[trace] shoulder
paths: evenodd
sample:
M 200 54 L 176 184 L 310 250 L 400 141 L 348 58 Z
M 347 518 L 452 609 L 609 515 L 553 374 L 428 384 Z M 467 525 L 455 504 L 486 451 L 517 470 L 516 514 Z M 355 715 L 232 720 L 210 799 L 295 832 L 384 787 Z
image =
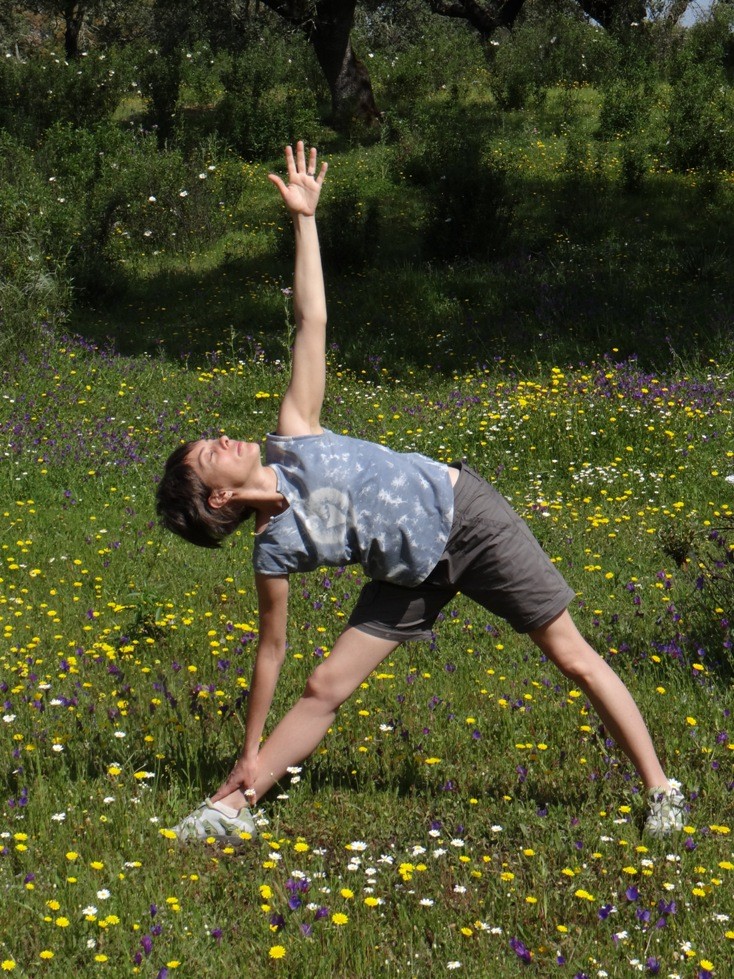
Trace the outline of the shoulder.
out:
M 286 460 L 292 462 L 301 458 L 306 458 L 321 451 L 339 437 L 327 429 L 320 427 L 318 431 L 297 434 L 293 433 L 284 433 L 279 430 L 267 435 L 265 446 L 266 464 L 282 464 Z

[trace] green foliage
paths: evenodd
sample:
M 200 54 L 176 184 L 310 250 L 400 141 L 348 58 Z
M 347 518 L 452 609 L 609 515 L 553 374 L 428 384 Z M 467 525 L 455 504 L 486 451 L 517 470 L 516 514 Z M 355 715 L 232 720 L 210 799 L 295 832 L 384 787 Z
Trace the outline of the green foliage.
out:
M 329 192 L 319 220 L 319 237 L 325 265 L 339 271 L 364 268 L 367 264 L 375 261 L 380 244 L 381 228 L 380 196 L 378 191 L 365 192 L 362 180 L 357 176 L 337 181 Z
M 670 165 L 678 171 L 697 170 L 713 173 L 730 168 L 734 152 L 734 96 L 727 78 L 726 67 L 734 51 L 732 36 L 734 13 L 723 5 L 717 8 L 713 17 L 690 28 L 670 68 L 671 88 L 666 122 L 668 133 L 663 153 Z
M 680 74 L 671 86 L 670 103 L 667 118 L 668 138 L 664 152 L 672 167 L 678 171 L 699 170 L 715 173 L 728 168 L 734 158 L 734 94 L 723 82 L 720 75 L 712 74 L 708 63 L 697 64 L 691 63 Z
M 396 162 L 407 178 L 425 189 L 428 203 L 428 216 L 423 229 L 426 257 L 443 261 L 459 257 L 485 257 L 500 253 L 510 226 L 512 198 L 504 167 L 487 156 L 486 149 L 498 125 L 498 116 L 492 107 L 474 106 L 469 119 L 463 104 L 448 93 L 416 109 L 410 121 L 399 126 L 400 140 Z
M 217 108 L 216 125 L 218 134 L 248 160 L 267 158 L 278 154 L 285 143 L 300 138 L 315 144 L 321 128 L 318 111 L 319 88 L 310 84 L 312 73 L 308 63 L 312 56 L 298 34 L 290 34 L 286 37 L 272 32 L 240 53 L 233 54 L 222 75 L 225 93 Z
M 629 193 L 638 193 L 642 189 L 645 176 L 649 169 L 649 159 L 644 145 L 640 140 L 629 139 L 624 142 L 621 152 L 620 168 L 621 172 L 621 183 L 624 190 Z
M 616 79 L 604 87 L 602 103 L 599 116 L 598 136 L 602 139 L 612 139 L 617 136 L 638 133 L 645 128 L 650 111 L 649 94 L 642 85 L 631 83 L 625 79 Z
M 671 67 L 671 72 L 674 79 L 685 73 L 694 65 L 705 66 L 711 78 L 724 82 L 728 76 L 730 82 L 734 68 L 734 9 L 730 3 L 716 3 L 712 11 L 712 16 L 701 20 L 685 32 L 684 43 L 677 49 L 676 56 Z
M 0 169 L 4 175 L 0 188 L 0 351 L 0 363 L 6 363 L 22 352 L 34 350 L 42 322 L 55 322 L 68 310 L 70 295 L 66 261 L 71 238 L 64 226 L 64 211 L 56 196 L 57 190 L 51 182 L 46 181 L 35 171 L 32 153 L 9 135 L 0 133 Z
M 566 85 L 598 83 L 607 77 L 616 64 L 619 54 L 616 42 L 603 31 L 592 26 L 565 10 L 558 10 L 552 5 L 518 24 L 511 33 L 502 35 L 489 41 L 488 53 L 490 57 L 490 85 L 498 104 L 506 110 L 520 109 L 534 99 L 542 97 L 543 90 L 560 82 Z
M 356 5 L 353 33 L 361 49 L 371 53 L 377 58 L 378 52 L 389 58 L 402 51 L 406 51 L 425 44 L 428 37 L 439 37 L 451 32 L 456 25 L 462 34 L 469 35 L 473 33 L 445 19 L 437 22 L 425 0 L 401 0 L 400 3 L 361 2 Z
M 215 140 L 203 145 L 188 159 L 176 148 L 160 153 L 155 134 L 110 124 L 91 131 L 75 130 L 69 126 L 57 126 L 50 131 L 37 160 L 63 197 L 73 232 L 65 237 L 69 251 L 68 269 L 78 291 L 98 298 L 116 287 L 120 267 L 148 256 L 183 253 L 211 242 L 222 233 L 224 217 L 242 192 L 241 165 L 226 154 Z
M 109 117 L 117 107 L 123 94 L 129 90 L 132 66 L 124 53 L 113 48 L 102 54 L 91 54 L 70 63 L 53 54 L 37 54 L 25 62 L 11 57 L 0 58 L 0 126 L 28 143 L 33 143 L 54 123 L 65 122 L 78 127 L 90 127 Z
M 480 97 L 487 85 L 486 63 L 478 37 L 455 24 L 431 22 L 410 46 L 396 46 L 374 52 L 374 57 L 368 58 L 368 64 L 378 104 L 388 107 L 391 116 L 410 119 L 416 111 L 420 111 L 421 104 L 449 91 L 456 97 Z
M 726 257 L 732 245 L 731 202 L 732 96 L 725 72 L 731 36 L 723 16 L 669 39 L 669 61 L 654 54 L 660 39 L 648 26 L 609 36 L 579 19 L 575 4 L 529 3 L 523 21 L 483 49 L 479 35 L 458 21 L 433 18 L 423 1 L 362 7 L 356 39 L 385 113 L 379 143 L 338 138 L 320 122 L 328 92 L 313 54 L 302 34 L 286 31 L 274 15 L 245 17 L 232 32 L 233 6 L 204 10 L 187 2 L 159 7 L 170 18 L 157 24 L 159 47 L 138 41 L 121 51 L 97 49 L 72 66 L 37 51 L 25 64 L 8 57 L 0 64 L 0 115 L 7 131 L 35 149 L 8 164 L 25 175 L 10 181 L 4 243 L 5 311 L 24 309 L 33 319 L 59 318 L 73 279 L 74 295 L 102 301 L 126 288 L 136 294 L 137 276 L 195 278 L 201 270 L 252 262 L 268 282 L 274 260 L 281 278 L 289 274 L 283 246 L 274 255 L 275 223 L 264 167 L 279 167 L 282 144 L 299 137 L 316 143 L 334 164 L 321 210 L 322 243 L 327 264 L 344 287 L 347 345 L 358 354 L 356 309 L 369 309 L 372 348 L 423 364 L 434 352 L 394 337 L 392 308 L 419 339 L 421 316 L 432 329 L 446 328 L 441 354 L 447 362 L 459 350 L 453 339 L 467 334 L 476 354 L 491 351 L 498 337 L 515 336 L 531 358 L 538 343 L 571 353 L 610 334 L 647 357 L 669 349 L 661 334 L 690 350 L 704 336 L 726 337 L 732 292 Z M 183 302 L 181 320 L 164 326 L 175 336 L 203 320 L 190 348 L 203 346 L 211 327 Z M 267 287 L 246 315 L 247 321 L 271 330 L 273 315 Z M 418 316 L 407 299 L 425 278 L 424 259 L 433 265 Z M 30 275 L 36 253 L 48 256 L 42 277 Z M 676 174 L 705 170 L 705 180 Z
M 185 53 L 182 60 L 181 79 L 181 100 L 185 105 L 196 107 L 215 104 L 222 93 L 221 73 L 226 62 L 224 55 L 216 55 L 207 42 L 201 42 Z

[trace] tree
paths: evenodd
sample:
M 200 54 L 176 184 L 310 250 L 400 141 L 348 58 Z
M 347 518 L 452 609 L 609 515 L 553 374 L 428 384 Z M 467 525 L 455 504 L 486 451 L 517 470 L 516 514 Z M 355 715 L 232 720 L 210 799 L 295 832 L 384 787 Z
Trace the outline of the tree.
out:
M 68 62 L 80 57 L 80 47 L 86 34 L 100 35 L 103 42 L 117 41 L 144 34 L 150 27 L 152 0 L 29 0 L 16 8 L 40 16 L 52 24 L 62 21 L 63 25 L 65 55 Z M 2 12 L 0 16 L 0 31 L 4 20 L 11 15 Z
M 365 66 L 355 53 L 351 38 L 357 0 L 262 0 L 266 6 L 303 31 L 312 45 L 330 89 L 334 124 L 341 128 L 355 118 L 372 124 L 381 117 L 374 100 L 369 74 Z M 526 6 L 526 0 L 425 0 L 429 7 L 437 15 L 465 20 L 487 40 L 500 28 L 511 29 Z M 642 22 L 647 16 L 646 0 L 574 0 L 570 3 L 610 32 L 624 34 L 632 24 Z M 672 23 L 677 22 L 690 4 L 687 0 L 657 0 L 658 16 Z
M 195 5 L 186 0 L 154 0 L 151 36 L 156 48 L 154 59 L 148 61 L 141 75 L 143 88 L 150 97 L 151 118 L 156 127 L 157 135 L 160 145 L 164 145 L 173 132 L 176 107 L 178 101 L 182 70 L 181 65 L 182 49 L 190 35 L 195 14 Z
M 426 0 L 434 13 L 444 16 L 464 19 L 487 38 L 500 27 L 511 28 L 525 5 L 525 0 Z M 647 5 L 645 0 L 576 0 L 577 4 L 586 15 L 608 30 L 620 30 L 635 22 L 641 22 L 647 17 Z M 660 0 L 655 6 L 665 8 L 663 16 L 677 23 L 689 6 L 689 0 Z
M 690 4 L 689 0 L 649 0 L 647 5 L 648 11 L 648 17 L 653 20 L 663 20 L 671 24 L 677 24 L 686 12 Z
M 488 0 L 488 2 L 478 2 L 478 0 L 426 0 L 433 12 L 442 16 L 464 19 L 482 34 L 483 38 L 489 38 L 499 27 L 511 27 L 517 18 L 526 0 Z
M 28 9 L 40 14 L 55 18 L 61 18 L 64 23 L 64 43 L 66 59 L 73 60 L 79 57 L 79 40 L 86 19 L 94 16 L 103 0 L 38 0 L 24 5 Z
M 330 90 L 334 123 L 339 129 L 347 126 L 355 119 L 368 124 L 374 124 L 380 117 L 374 98 L 370 78 L 365 66 L 355 53 L 351 38 L 357 0 L 262 0 L 266 6 L 303 31 L 312 45 Z

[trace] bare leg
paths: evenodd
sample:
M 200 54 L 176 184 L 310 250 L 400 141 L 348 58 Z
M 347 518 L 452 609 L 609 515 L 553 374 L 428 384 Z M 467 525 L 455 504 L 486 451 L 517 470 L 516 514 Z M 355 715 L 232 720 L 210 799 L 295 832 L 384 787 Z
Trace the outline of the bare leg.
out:
M 249 805 L 258 800 L 286 774 L 288 768 L 297 764 L 310 756 L 322 740 L 332 724 L 341 705 L 369 675 L 400 644 L 395 641 L 377 638 L 355 628 L 347 628 L 336 642 L 331 653 L 317 668 L 308 680 L 303 694 L 294 706 L 283 718 L 261 746 L 258 757 L 258 775 L 255 785 L 255 798 L 247 797 Z M 237 791 L 218 800 L 238 810 L 245 802 L 244 793 Z
M 646 725 L 634 700 L 622 681 L 611 668 L 589 645 L 580 634 L 569 613 L 566 611 L 545 625 L 530 633 L 530 637 L 563 673 L 583 690 L 610 734 L 636 768 L 647 789 L 668 787 L 669 783 L 660 764 Z

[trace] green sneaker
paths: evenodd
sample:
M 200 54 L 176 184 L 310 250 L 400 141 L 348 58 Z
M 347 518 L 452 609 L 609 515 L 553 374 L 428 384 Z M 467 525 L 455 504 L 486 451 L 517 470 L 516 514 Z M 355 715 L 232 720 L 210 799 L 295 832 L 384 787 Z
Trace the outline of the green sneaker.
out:
M 670 787 L 666 789 L 656 788 L 648 790 L 648 801 L 649 807 L 648 814 L 645 824 L 645 831 L 651 836 L 658 838 L 664 837 L 683 828 L 685 799 L 680 789 L 680 783 L 674 780 L 670 780 Z
M 246 840 L 257 836 L 257 831 L 254 818 L 247 806 L 238 811 L 222 804 L 206 799 L 201 805 L 170 830 L 181 842 L 213 840 L 231 845 L 240 845 Z

